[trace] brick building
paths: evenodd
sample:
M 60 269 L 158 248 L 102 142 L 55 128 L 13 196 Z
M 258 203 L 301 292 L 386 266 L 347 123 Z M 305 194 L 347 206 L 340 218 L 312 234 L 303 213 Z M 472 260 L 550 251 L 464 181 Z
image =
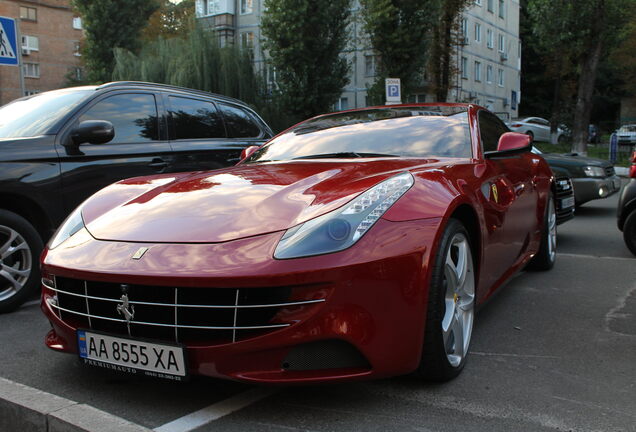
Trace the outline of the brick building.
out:
M 82 38 L 81 21 L 71 9 L 69 0 L 0 0 L 0 16 L 16 19 L 21 37 L 18 48 L 21 53 L 22 68 L 24 75 L 24 91 L 21 87 L 20 68 L 13 66 L 0 65 L 0 105 L 3 105 L 21 96 L 59 88 L 65 85 L 69 73 L 77 77 L 81 74 L 80 63 L 80 42 Z

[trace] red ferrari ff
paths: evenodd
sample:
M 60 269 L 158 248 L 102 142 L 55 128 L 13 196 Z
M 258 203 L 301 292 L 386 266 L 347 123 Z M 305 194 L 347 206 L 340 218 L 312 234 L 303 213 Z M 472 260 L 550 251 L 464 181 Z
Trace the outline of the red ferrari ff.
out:
M 262 146 L 245 149 L 245 158 L 235 167 L 215 171 L 159 175 L 124 180 L 107 187 L 88 199 L 63 223 L 42 256 L 42 308 L 52 325 L 45 342 L 53 350 L 74 353 L 88 365 L 176 380 L 195 374 L 261 383 L 303 383 L 383 377 L 411 373 L 430 380 L 444 381 L 457 376 L 466 363 L 476 307 L 522 267 L 552 268 L 556 257 L 556 224 L 553 177 L 544 159 L 532 153 L 528 136 L 510 132 L 498 117 L 477 105 L 427 104 L 369 108 L 314 117 L 289 129 Z

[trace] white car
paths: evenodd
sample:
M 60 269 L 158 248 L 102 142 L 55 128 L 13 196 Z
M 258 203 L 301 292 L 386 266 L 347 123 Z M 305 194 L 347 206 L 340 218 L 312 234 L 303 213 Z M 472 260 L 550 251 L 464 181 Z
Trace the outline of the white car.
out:
M 511 131 L 527 134 L 535 141 L 550 142 L 550 123 L 548 120 L 538 117 L 529 117 L 521 119 L 507 123 L 507 124 Z M 557 130 L 557 141 L 560 142 L 565 139 L 565 130 L 560 127 Z
M 620 127 L 617 132 L 618 144 L 636 144 L 636 124 L 628 124 Z

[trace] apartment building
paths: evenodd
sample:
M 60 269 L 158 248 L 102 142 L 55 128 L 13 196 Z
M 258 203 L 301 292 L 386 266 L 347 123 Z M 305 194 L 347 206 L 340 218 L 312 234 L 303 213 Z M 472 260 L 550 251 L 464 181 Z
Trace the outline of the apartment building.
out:
M 21 57 L 22 78 L 20 72 L 20 67 L 0 65 L 0 105 L 4 105 L 14 99 L 27 95 L 63 87 L 67 80 L 67 75 L 71 74 L 81 79 L 80 56 L 80 45 L 83 35 L 80 17 L 74 14 L 70 6 L 70 0 L 0 0 L 0 16 L 16 19 L 20 35 L 19 50 Z
M 519 0 L 477 0 L 464 12 L 461 21 L 461 37 L 454 54 L 457 72 L 448 95 L 448 102 L 471 102 L 487 107 L 504 119 L 516 118 L 521 95 L 520 94 L 521 43 L 519 37 Z M 222 44 L 235 43 L 252 48 L 257 66 L 262 68 L 266 55 L 261 46 L 260 20 L 264 12 L 263 0 L 196 0 L 196 15 L 204 24 L 217 31 Z M 367 89 L 376 79 L 378 56 L 371 48 L 363 30 L 359 2 L 355 0 L 352 7 L 351 42 L 344 53 L 351 65 L 350 81 L 333 109 L 341 110 L 368 106 Z M 435 98 L 428 90 L 424 73 L 420 81 L 421 90 L 403 102 L 433 102 Z M 270 68 L 266 70 L 269 79 L 275 80 L 275 72 Z

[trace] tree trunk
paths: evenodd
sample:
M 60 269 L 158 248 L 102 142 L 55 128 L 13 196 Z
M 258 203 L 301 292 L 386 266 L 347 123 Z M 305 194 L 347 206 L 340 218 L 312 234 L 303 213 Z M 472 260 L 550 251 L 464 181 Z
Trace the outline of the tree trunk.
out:
M 559 75 L 556 79 L 554 83 L 554 91 L 552 105 L 552 115 L 550 121 L 550 141 L 552 145 L 558 144 L 558 116 L 560 103 L 560 92 L 561 76 Z
M 592 47 L 582 66 L 577 95 L 574 117 L 572 151 L 583 155 L 587 155 L 587 148 L 588 128 L 592 106 L 592 99 L 597 72 L 599 62 L 602 50 L 602 41 L 600 35 Z

